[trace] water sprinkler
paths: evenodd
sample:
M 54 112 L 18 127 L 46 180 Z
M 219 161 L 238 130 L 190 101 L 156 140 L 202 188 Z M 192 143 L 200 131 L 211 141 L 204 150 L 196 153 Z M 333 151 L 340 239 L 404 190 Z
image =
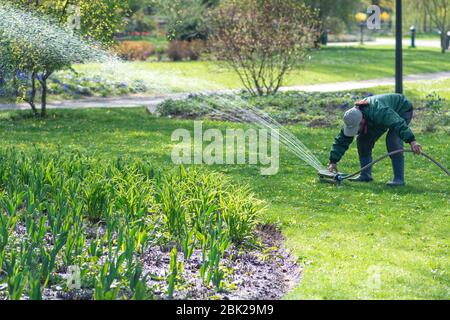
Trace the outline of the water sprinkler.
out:
M 319 172 L 318 170 L 319 180 L 322 182 L 330 183 L 333 184 L 340 185 L 347 175 L 342 173 L 337 173 L 331 172 L 328 170 L 320 170 Z
M 395 151 L 387 153 L 369 164 L 358 171 L 352 174 L 337 173 L 331 172 L 328 170 L 319 170 L 318 172 L 319 180 L 322 182 L 331 183 L 337 185 L 341 185 L 343 181 L 348 179 L 354 177 L 370 167 L 390 156 L 401 153 L 413 153 L 413 150 L 408 150 L 400 149 Z M 430 161 L 436 165 L 450 177 L 450 171 L 441 164 L 426 153 L 422 152 L 421 155 L 422 156 Z

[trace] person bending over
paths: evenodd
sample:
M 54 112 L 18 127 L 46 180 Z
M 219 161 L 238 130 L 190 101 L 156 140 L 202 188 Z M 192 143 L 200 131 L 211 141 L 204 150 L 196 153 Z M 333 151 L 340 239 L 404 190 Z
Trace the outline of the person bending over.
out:
M 344 116 L 344 126 L 335 140 L 330 153 L 328 170 L 332 172 L 338 172 L 337 165 L 353 141 L 354 137 L 357 136 L 357 143 L 360 165 L 362 168 L 372 162 L 372 151 L 378 139 L 387 131 L 386 144 L 388 152 L 396 151 L 403 148 L 403 142 L 409 143 L 413 152 L 417 154 L 421 154 L 421 145 L 417 143 L 414 135 L 409 126 L 413 116 L 413 106 L 409 100 L 403 95 L 399 94 L 385 94 L 368 97 L 356 103 L 354 107 L 347 111 Z M 401 186 L 405 185 L 404 176 L 404 153 L 399 153 L 391 156 L 394 177 L 393 180 L 387 183 L 388 186 Z M 373 181 L 372 174 L 372 166 L 370 168 L 363 170 L 359 176 L 350 180 L 361 182 L 368 182 Z

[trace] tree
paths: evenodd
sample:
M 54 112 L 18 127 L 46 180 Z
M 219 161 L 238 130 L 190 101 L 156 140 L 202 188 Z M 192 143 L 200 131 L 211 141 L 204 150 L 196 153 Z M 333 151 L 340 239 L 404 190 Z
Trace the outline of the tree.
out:
M 430 17 L 432 22 L 434 23 L 440 32 L 441 38 L 441 52 L 445 53 L 447 49 L 447 34 L 450 30 L 450 0 L 428 0 L 423 2 L 426 11 Z
M 207 12 L 208 8 L 213 7 L 217 1 L 195 0 L 174 0 L 170 1 L 164 0 L 155 0 L 155 5 L 159 14 L 160 14 L 166 18 L 168 38 L 171 40 L 183 40 L 190 41 L 197 39 L 206 40 L 207 36 L 207 29 L 204 18 Z
M 6 0 L 4 1 L 23 9 L 32 11 L 41 14 L 43 20 L 49 18 L 55 23 L 62 25 L 66 25 L 71 16 L 78 15 L 79 22 L 81 22 L 77 28 L 77 32 L 85 37 L 99 41 L 106 45 L 112 45 L 114 42 L 114 36 L 124 25 L 126 16 L 129 12 L 128 1 L 118 0 L 24 0 Z
M 210 37 L 208 42 L 212 52 L 217 58 L 226 62 L 239 76 L 246 89 L 254 95 L 260 95 L 276 93 L 282 84 L 286 74 L 295 67 L 304 62 L 310 52 L 315 48 L 315 44 L 320 36 L 320 23 L 317 18 L 317 12 L 294 0 L 226 0 L 209 13 Z
M 129 20 L 127 24 L 127 31 L 130 32 L 136 31 L 138 32 L 153 31 L 156 27 L 156 21 L 152 15 L 154 12 L 153 0 L 128 0 L 129 6 Z
M 326 28 L 335 32 L 340 32 L 342 28 L 340 27 L 343 25 L 349 27 L 353 22 L 353 18 L 355 13 L 364 7 L 362 0 L 336 0 L 332 1 L 328 0 L 298 0 L 297 2 L 303 3 L 310 7 L 318 10 L 319 14 L 319 20 L 323 22 L 325 30 Z
M 47 79 L 56 71 L 68 68 L 74 63 L 105 58 L 105 54 L 91 43 L 91 38 L 108 46 L 114 42 L 114 32 L 117 31 L 123 20 L 122 14 L 125 8 L 122 0 L 38 0 L 34 1 L 22 0 L 14 0 L 4 4 L 0 4 L 0 38 L 2 50 L 0 52 L 0 73 L 4 74 L 9 73 L 15 79 L 16 72 L 24 72 L 28 75 L 29 81 L 23 81 L 24 87 L 22 98 L 29 103 L 34 113 L 37 114 L 35 99 L 38 83 L 41 90 L 41 116 L 46 116 L 47 92 Z M 74 17 L 84 22 L 76 26 L 78 30 L 70 30 L 66 25 L 73 12 L 76 3 L 80 17 Z

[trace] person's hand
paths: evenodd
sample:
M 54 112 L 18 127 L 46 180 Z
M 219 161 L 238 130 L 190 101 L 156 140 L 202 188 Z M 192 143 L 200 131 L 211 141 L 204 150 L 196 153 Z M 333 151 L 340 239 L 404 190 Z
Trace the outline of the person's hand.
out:
M 331 172 L 336 173 L 338 172 L 337 165 L 336 163 L 330 163 L 328 167 L 328 170 Z
M 420 155 L 422 151 L 421 148 L 422 148 L 420 144 L 419 144 L 415 141 L 413 141 L 409 144 L 411 145 L 411 149 L 415 154 Z

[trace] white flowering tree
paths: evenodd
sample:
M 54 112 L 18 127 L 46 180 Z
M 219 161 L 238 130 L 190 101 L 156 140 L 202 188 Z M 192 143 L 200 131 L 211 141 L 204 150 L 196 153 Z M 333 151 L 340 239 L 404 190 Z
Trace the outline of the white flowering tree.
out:
M 38 114 L 35 102 L 37 91 L 37 86 L 39 83 L 41 96 L 40 98 L 41 116 L 45 118 L 47 101 L 47 80 L 55 71 L 70 68 L 72 64 L 90 61 L 101 61 L 111 58 L 100 47 L 82 36 L 80 32 L 76 32 L 64 22 L 61 17 L 57 18 L 53 12 L 44 15 L 46 2 L 40 2 L 41 7 L 13 6 L 4 2 L 0 3 L 0 74 L 4 77 L 11 76 L 15 79 L 17 71 L 26 75 L 26 79 L 19 88 L 21 93 L 19 97 L 29 103 L 34 113 Z M 108 43 L 113 33 L 107 37 L 100 39 L 102 43 Z M 114 20 L 109 26 L 113 29 L 117 21 Z M 69 14 L 69 10 L 64 8 L 64 15 Z M 118 0 L 109 0 L 105 2 L 114 3 Z M 91 3 L 97 3 L 97 0 L 92 0 Z M 91 30 L 92 35 L 97 34 Z M 102 25 L 101 30 L 106 26 Z

